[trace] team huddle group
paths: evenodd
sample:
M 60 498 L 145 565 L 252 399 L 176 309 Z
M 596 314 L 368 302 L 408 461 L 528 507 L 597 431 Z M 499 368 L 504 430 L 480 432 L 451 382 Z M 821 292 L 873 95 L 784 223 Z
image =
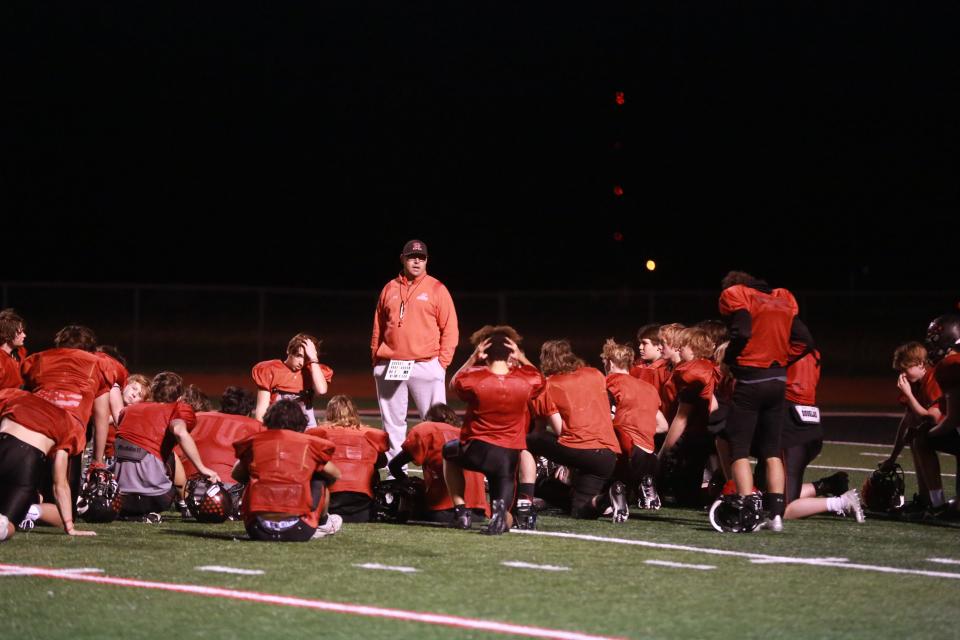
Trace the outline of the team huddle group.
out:
M 0 541 L 41 523 L 62 527 L 68 535 L 95 535 L 74 525 L 76 517 L 102 523 L 116 518 L 158 521 L 171 507 L 204 523 L 241 518 L 252 540 L 305 541 L 337 533 L 344 522 L 424 520 L 470 530 L 475 519 L 488 519 L 481 532 L 495 536 L 514 528 L 536 528 L 537 513 L 550 506 L 582 519 L 628 520 L 631 507 L 657 511 L 663 502 L 709 508 L 710 523 L 720 531 L 783 530 L 783 520 L 832 511 L 865 520 L 860 496 L 842 472 L 804 484 L 804 470 L 821 451 L 823 436 L 815 397 L 821 360 L 790 291 L 774 288 L 744 272 L 730 272 L 721 284 L 718 319 L 687 327 L 675 323 L 641 327 L 634 347 L 608 339 L 600 348 L 604 372 L 586 365 L 566 340 L 548 340 L 540 347 L 538 368 L 526 356 L 519 333 L 511 326 L 485 326 L 471 335 L 472 354 L 447 380 L 459 338 L 454 302 L 444 286 L 426 273 L 427 248 L 415 239 L 402 248 L 400 274 L 383 288 L 375 312 L 370 355 L 384 430 L 364 426 L 350 397 L 333 395 L 318 422 L 314 399 L 327 393 L 334 371 L 319 361 L 320 340 L 303 332 L 290 339 L 285 358 L 257 363 L 251 371 L 257 394 L 229 386 L 215 412 L 205 394 L 173 372 L 130 375 L 118 351 L 98 345 L 91 329 L 73 324 L 56 333 L 55 348 L 26 356 L 24 320 L 11 309 L 0 314 Z M 960 454 L 959 418 L 951 391 L 960 386 L 960 318 L 948 314 L 931 323 L 926 344 L 910 343 L 897 350 L 894 360 L 906 413 L 890 456 L 879 468 L 891 473 L 904 446 L 910 444 L 921 490 L 912 506 L 926 512 L 946 509 L 936 451 Z M 467 405 L 463 421 L 445 401 L 448 389 Z M 408 398 L 413 397 L 422 421 L 407 430 Z M 407 476 L 409 462 L 421 466 L 423 479 Z M 81 470 L 88 439 L 90 464 Z

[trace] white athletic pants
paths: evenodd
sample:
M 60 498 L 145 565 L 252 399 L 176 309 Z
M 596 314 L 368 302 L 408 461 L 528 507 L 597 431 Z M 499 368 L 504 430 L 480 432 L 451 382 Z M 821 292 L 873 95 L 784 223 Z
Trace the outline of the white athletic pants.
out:
M 391 459 L 400 452 L 402 444 L 406 437 L 408 404 L 409 400 L 408 394 L 412 396 L 421 419 L 425 419 L 426 413 L 433 404 L 446 402 L 445 371 L 436 357 L 428 361 L 414 363 L 409 379 L 405 381 L 390 381 L 384 380 L 388 364 L 386 361 L 378 363 L 373 370 L 377 389 L 378 401 L 384 428 L 390 438 L 390 448 L 386 455 Z

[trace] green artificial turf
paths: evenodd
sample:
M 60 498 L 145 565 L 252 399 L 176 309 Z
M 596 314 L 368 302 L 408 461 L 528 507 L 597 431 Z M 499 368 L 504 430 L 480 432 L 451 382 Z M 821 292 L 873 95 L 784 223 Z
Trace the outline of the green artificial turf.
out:
M 172 513 L 162 524 L 116 523 L 92 526 L 100 535 L 90 539 L 69 538 L 51 529 L 39 529 L 0 545 L 0 563 L 63 568 L 95 567 L 112 576 L 211 586 L 452 615 L 621 637 L 741 638 L 942 637 L 960 596 L 959 579 L 782 563 L 754 564 L 749 558 L 707 554 L 696 550 L 627 545 L 517 533 L 491 538 L 470 532 L 415 525 L 346 525 L 337 536 L 302 544 L 266 544 L 247 541 L 240 524 L 206 525 L 184 522 Z M 481 638 L 498 634 L 256 603 L 36 577 L 0 576 L 0 638 L 164 637 L 203 638 L 267 637 L 272 638 Z M 831 514 L 787 523 L 784 533 L 720 534 L 712 530 L 703 511 L 666 507 L 657 513 L 636 512 L 621 526 L 602 520 L 585 522 L 557 516 L 541 517 L 538 529 L 746 553 L 797 558 L 847 557 L 849 563 L 959 574 L 960 566 L 930 563 L 929 558 L 960 558 L 960 525 L 903 522 L 871 517 L 864 525 Z M 871 468 L 880 458 L 859 455 L 885 449 L 828 444 L 815 465 Z M 264 570 L 264 575 L 244 576 L 196 571 L 202 564 Z M 502 566 L 504 560 L 569 567 L 569 571 L 551 572 Z M 352 566 L 363 562 L 417 568 L 414 574 L 367 570 Z M 645 564 L 648 560 L 715 566 L 705 571 Z M 851 472 L 851 485 L 859 485 L 867 473 Z M 810 470 L 808 479 L 829 474 L 831 470 Z

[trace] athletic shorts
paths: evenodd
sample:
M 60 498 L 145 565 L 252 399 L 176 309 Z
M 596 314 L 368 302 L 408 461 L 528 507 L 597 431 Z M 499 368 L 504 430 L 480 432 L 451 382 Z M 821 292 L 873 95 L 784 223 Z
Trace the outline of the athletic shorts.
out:
M 744 383 L 738 380 L 734 393 L 730 411 L 726 421 L 724 435 L 730 444 L 732 461 L 749 457 L 753 448 L 758 458 L 763 459 L 779 456 L 781 434 L 783 422 L 785 382 L 777 379 L 754 383 Z
M 43 481 L 43 475 L 49 471 L 48 459 L 40 450 L 7 433 L 0 433 L 0 514 L 6 515 L 12 524 L 17 525 L 24 519 L 30 506 L 38 502 L 39 496 L 39 488 Z
M 292 517 L 287 520 L 268 520 L 256 516 L 245 525 L 248 534 L 252 540 L 271 542 L 304 542 L 309 541 L 316 531 L 316 528 L 310 526 L 299 517 Z

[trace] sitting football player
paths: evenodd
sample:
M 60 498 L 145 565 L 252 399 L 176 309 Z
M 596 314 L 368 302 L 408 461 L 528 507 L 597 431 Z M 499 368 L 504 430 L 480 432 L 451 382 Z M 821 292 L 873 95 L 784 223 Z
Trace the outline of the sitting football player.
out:
M 660 398 L 656 388 L 649 383 L 628 374 L 634 360 L 634 350 L 627 345 L 619 344 L 609 338 L 604 345 L 601 356 L 607 373 L 606 386 L 612 402 L 613 426 L 621 445 L 620 467 L 624 469 L 629 491 L 638 495 L 638 506 L 643 509 L 659 509 L 661 505 L 655 486 L 655 478 L 657 474 L 657 457 L 654 452 L 654 439 L 658 429 L 667 431 L 666 419 L 660 409 Z
M 121 396 L 122 408 L 137 403 L 151 400 L 150 391 L 151 379 L 142 374 L 132 374 L 127 379 L 126 383 L 121 390 Z M 107 467 L 112 469 L 115 462 L 115 442 L 117 429 L 116 424 L 119 418 L 119 412 L 117 412 L 116 420 L 111 416 L 102 457 L 99 461 Z M 97 461 L 95 442 L 94 460 Z M 113 412 L 113 406 L 110 411 Z
M 298 403 L 290 400 L 280 400 L 268 409 L 263 420 L 266 430 L 233 444 L 238 461 L 233 471 L 233 479 L 246 485 L 240 513 L 251 539 L 261 541 L 300 542 L 335 534 L 342 526 L 341 516 L 328 513 L 329 488 L 340 476 L 340 471 L 331 460 L 335 449 L 334 443 L 305 433 L 307 419 Z
M 286 358 L 282 360 L 277 359 L 260 362 L 253 367 L 252 376 L 258 388 L 254 413 L 256 419 L 261 420 L 270 405 L 281 399 L 291 399 L 298 403 L 308 420 L 308 426 L 316 426 L 316 420 L 313 403 L 315 395 L 326 395 L 334 370 L 319 362 L 320 340 L 310 334 L 299 333 L 290 340 L 287 346 Z
M 476 349 L 451 379 L 450 387 L 467 405 L 467 413 L 458 439 L 451 440 L 443 447 L 444 477 L 455 511 L 452 527 L 471 529 L 473 513 L 466 504 L 466 489 L 465 470 L 482 472 L 490 483 L 491 520 L 482 532 L 488 535 L 502 535 L 512 526 L 513 518 L 510 512 L 514 502 L 520 456 L 526 445 L 526 435 L 530 421 L 529 403 L 541 394 L 545 384 L 543 376 L 530 362 L 517 345 L 521 338 L 513 327 L 486 325 L 469 338 Z
M 934 377 L 943 394 L 942 417 L 934 423 L 930 420 L 920 421 L 912 427 L 915 433 L 912 446 L 916 451 L 920 464 L 917 469 L 918 477 L 922 477 L 930 498 L 928 516 L 951 519 L 957 518 L 957 508 L 951 508 L 944 497 L 940 466 L 937 451 L 960 457 L 960 315 L 948 314 L 934 319 L 929 325 L 926 340 L 926 346 L 932 361 L 936 363 Z M 956 481 L 960 483 L 960 473 Z
M 536 416 L 547 419 L 548 429 L 535 429 L 525 439 L 530 453 L 568 468 L 572 476 L 571 516 L 578 519 L 594 519 L 602 515 L 609 506 L 612 510 L 612 520 L 617 523 L 625 522 L 629 516 L 625 484 L 612 480 L 618 456 L 622 452 L 612 422 L 605 377 L 599 370 L 587 366 L 572 350 L 568 340 L 549 340 L 541 346 L 540 361 L 546 380 L 545 390 L 532 402 Z
M 362 425 L 355 404 L 346 395 L 335 395 L 327 404 L 325 422 L 306 431 L 307 435 L 314 435 L 333 442 L 336 447 L 332 459 L 342 475 L 331 489 L 329 511 L 342 517 L 344 522 L 353 523 L 371 522 L 374 511 L 373 492 L 374 476 L 378 474 L 377 469 L 387 466 L 386 452 L 389 448 L 388 434 L 384 431 Z
M 445 444 L 460 437 L 460 420 L 454 411 L 446 404 L 438 403 L 428 410 L 425 422 L 420 423 L 408 431 L 407 436 L 401 447 L 401 452 L 390 461 L 389 470 L 398 481 L 407 480 L 404 466 L 411 462 L 422 467 L 425 489 L 422 504 L 417 505 L 414 512 L 416 518 L 432 522 L 452 523 L 454 515 L 454 505 L 449 496 L 443 475 L 443 462 L 442 451 Z M 483 473 L 464 471 L 465 486 L 464 505 L 479 519 L 489 514 Z
M 715 393 L 716 384 L 721 377 L 717 364 L 712 360 L 715 346 L 705 328 L 691 327 L 680 331 L 675 340 L 680 353 L 680 363 L 675 367 L 667 385 L 674 400 L 666 412 L 673 416 L 663 444 L 658 454 L 662 466 L 661 475 L 665 493 L 672 496 L 678 504 L 689 506 L 702 506 L 705 498 L 702 488 L 702 481 L 709 457 L 717 450 L 709 426 L 710 416 L 719 406 Z
M 152 401 L 127 406 L 121 414 L 115 443 L 116 455 L 116 476 L 121 498 L 120 517 L 148 517 L 156 522 L 158 514 L 169 508 L 175 496 L 171 471 L 164 461 L 171 456 L 173 445 L 179 444 L 185 455 L 195 466 L 197 470 L 212 482 L 220 481 L 217 472 L 205 466 L 190 433 L 196 422 L 194 409 L 180 399 L 183 394 L 183 380 L 177 373 L 163 372 L 154 377 L 151 387 Z
M 196 425 L 190 433 L 194 441 L 200 456 L 210 469 L 214 470 L 220 477 L 223 485 L 230 492 L 234 506 L 239 505 L 243 490 L 243 485 L 234 481 L 231 476 L 232 470 L 237 461 L 233 443 L 265 430 L 263 423 L 249 416 L 254 407 L 254 398 L 250 392 L 237 386 L 228 386 L 221 396 L 220 411 L 211 411 L 201 402 L 190 402 L 189 392 L 185 398 L 196 410 Z M 183 467 L 184 479 L 188 480 L 200 474 L 199 470 L 185 455 L 181 447 L 177 447 L 175 451 Z M 179 486 L 183 486 L 187 482 L 175 482 Z
M 945 399 L 934 375 L 934 367 L 923 344 L 916 342 L 909 342 L 897 347 L 893 355 L 893 369 L 898 372 L 897 385 L 899 392 L 899 402 L 905 409 L 899 425 L 890 455 L 877 466 L 884 474 L 893 471 L 905 446 L 911 444 L 910 451 L 917 474 L 918 492 L 911 504 L 906 507 L 904 513 L 923 513 L 934 499 L 943 504 L 943 489 L 934 496 L 930 496 L 926 485 L 918 450 L 912 443 L 918 425 L 924 422 L 932 426 L 940 420 Z

